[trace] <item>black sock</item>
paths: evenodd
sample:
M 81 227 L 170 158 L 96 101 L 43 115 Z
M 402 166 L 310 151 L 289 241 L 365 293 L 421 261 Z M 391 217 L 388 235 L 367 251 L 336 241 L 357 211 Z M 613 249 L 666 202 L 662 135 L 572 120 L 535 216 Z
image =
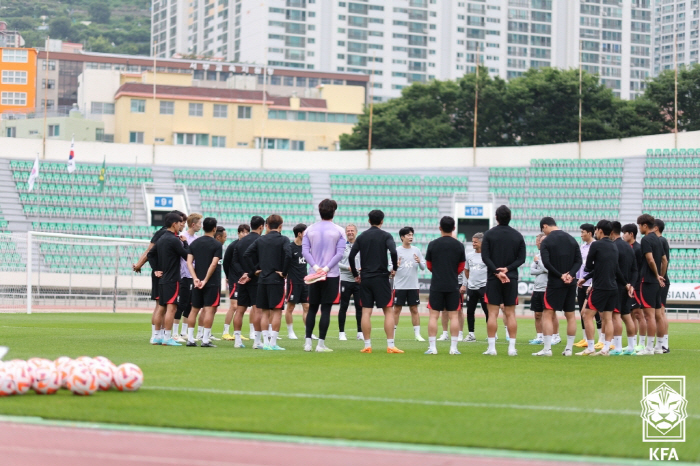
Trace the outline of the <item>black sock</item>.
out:
M 319 325 L 319 339 L 324 340 L 326 339 L 327 332 L 330 324 L 330 319 L 332 304 L 321 304 L 321 315 Z
M 312 338 L 313 331 L 315 326 L 315 322 L 317 311 L 318 313 L 319 304 L 310 305 L 310 303 L 308 312 L 306 318 L 305 326 L 306 330 L 306 338 Z
M 349 305 L 349 301 L 341 301 L 340 306 L 338 317 L 338 321 L 339 331 L 341 333 L 345 331 L 345 328 L 346 316 Z

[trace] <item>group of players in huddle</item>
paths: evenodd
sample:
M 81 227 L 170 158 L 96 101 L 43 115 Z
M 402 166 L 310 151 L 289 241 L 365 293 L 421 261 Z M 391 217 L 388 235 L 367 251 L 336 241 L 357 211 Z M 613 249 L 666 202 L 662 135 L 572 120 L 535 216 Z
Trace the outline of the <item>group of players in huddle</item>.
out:
M 333 305 L 339 304 L 339 340 L 347 340 L 345 325 L 350 299 L 354 299 L 358 340 L 364 340 L 363 353 L 371 353 L 371 318 L 374 307 L 383 309 L 388 353 L 404 353 L 395 346 L 394 335 L 403 306 L 409 307 L 416 340 L 425 342 L 420 333 L 418 269 L 432 271 L 429 298 L 428 350 L 424 354 L 437 354 L 436 341 L 450 339 L 450 354 L 459 354 L 458 341 L 476 342 L 474 331 L 475 309 L 480 302 L 487 318 L 488 347 L 484 354 L 495 355 L 499 313 L 503 315 L 508 343 L 508 355 L 515 357 L 517 332 L 515 309 L 518 297 L 518 269 L 526 260 L 524 236 L 509 226 L 512 212 L 504 205 L 495 210 L 497 226 L 472 238 L 473 251 L 467 253 L 463 244 L 455 238 L 455 220 L 445 215 L 439 222 L 440 237 L 429 243 L 425 256 L 412 244 L 414 231 L 410 226 L 398 231 L 402 244 L 397 247 L 391 234 L 382 229 L 384 213 L 376 209 L 368 213 L 370 228 L 358 236 L 355 224 L 343 228 L 333 223 L 337 202 L 327 198 L 318 205 L 321 220 L 309 226 L 300 223 L 293 228 L 294 241 L 281 234 L 284 219 L 277 215 L 251 217 L 250 225 L 239 225 L 237 238 L 223 251 L 228 232 L 214 218 L 174 211 L 165 216 L 165 226 L 154 235 L 147 249 L 133 267 L 138 273 L 147 260 L 153 270 L 151 298 L 157 301 L 152 318 L 151 344 L 159 345 L 215 347 L 212 326 L 220 301 L 222 265 L 228 286 L 230 306 L 226 315 L 222 339 L 234 341 L 234 348 L 244 348 L 243 315 L 250 309 L 250 334 L 254 349 L 285 350 L 279 344 L 282 313 L 286 308 L 287 339 L 298 339 L 293 328 L 293 310 L 301 303 L 305 328 L 305 351 L 332 352 L 325 344 Z M 576 355 L 647 355 L 668 352 L 668 327 L 665 314 L 669 245 L 663 237 L 663 222 L 644 213 L 634 226 L 605 220 L 581 226 L 582 245 L 557 227 L 555 220 L 547 216 L 540 221 L 541 234 L 536 238 L 539 251 L 530 267 L 535 280 L 531 302 L 538 336 L 529 343 L 545 345 L 535 356 L 552 356 L 551 346 L 560 342 L 556 311 L 563 311 L 567 321 L 567 340 L 563 355 L 571 357 L 576 333 L 575 308 L 578 299 L 586 338 L 575 345 L 587 348 Z M 466 291 L 468 335 L 463 337 L 464 316 L 461 301 Z M 623 322 L 629 339 L 623 351 L 621 339 Z M 313 334 L 319 310 L 319 336 Z M 438 338 L 438 321 L 442 320 L 443 334 Z M 599 329 L 600 341 L 595 343 L 595 326 Z M 635 241 L 638 231 L 643 235 L 641 244 Z

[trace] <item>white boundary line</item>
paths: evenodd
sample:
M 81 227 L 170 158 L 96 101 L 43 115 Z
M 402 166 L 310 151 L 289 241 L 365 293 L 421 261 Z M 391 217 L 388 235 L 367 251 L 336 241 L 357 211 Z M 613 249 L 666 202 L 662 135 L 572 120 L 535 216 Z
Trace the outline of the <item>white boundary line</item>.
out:
M 140 388 L 144 390 L 207 393 L 220 395 L 251 396 L 311 399 L 324 399 L 331 400 L 411 404 L 416 405 L 499 409 L 507 409 L 562 412 L 623 415 L 639 417 L 640 411 L 624 410 L 611 410 L 592 408 L 557 406 L 529 405 L 484 403 L 461 401 L 444 401 L 373 397 L 348 395 L 270 392 L 198 388 L 149 386 Z M 688 418 L 700 419 L 700 415 L 689 415 Z

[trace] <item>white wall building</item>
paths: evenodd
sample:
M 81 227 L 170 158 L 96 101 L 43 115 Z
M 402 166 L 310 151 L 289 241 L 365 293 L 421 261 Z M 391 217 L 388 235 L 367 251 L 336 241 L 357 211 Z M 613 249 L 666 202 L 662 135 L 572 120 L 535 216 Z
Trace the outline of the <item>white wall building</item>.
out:
M 577 68 L 580 60 L 584 69 L 600 75 L 602 82 L 622 98 L 634 98 L 644 91 L 644 80 L 673 64 L 673 30 L 677 30 L 679 63 L 698 63 L 698 0 L 360 0 L 348 1 L 326 0 L 154 0 L 154 36 L 159 56 L 186 55 L 206 55 L 236 62 L 317 70 L 366 73 L 374 76 L 374 99 L 380 101 L 399 96 L 402 88 L 414 82 L 426 82 L 432 79 L 455 79 L 474 71 L 477 60 L 485 65 L 491 74 L 507 79 L 522 75 L 527 69 L 544 67 Z

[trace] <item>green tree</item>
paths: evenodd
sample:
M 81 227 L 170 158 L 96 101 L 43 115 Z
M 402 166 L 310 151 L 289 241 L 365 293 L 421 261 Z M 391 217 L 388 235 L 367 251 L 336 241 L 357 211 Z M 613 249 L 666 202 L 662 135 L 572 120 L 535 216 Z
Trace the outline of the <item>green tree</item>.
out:
M 91 38 L 88 43 L 90 50 L 94 52 L 106 53 L 113 52 L 114 48 L 108 40 L 104 36 L 100 36 L 95 38 Z
M 700 65 L 696 64 L 691 67 L 678 69 L 678 131 L 693 131 L 700 130 Z M 655 104 L 661 114 L 664 130 L 671 133 L 674 128 L 674 121 L 675 113 L 674 108 L 675 74 L 674 70 L 667 70 L 647 83 L 645 97 Z
M 108 2 L 95 2 L 89 4 L 88 9 L 88 13 L 90 17 L 91 21 L 104 24 L 109 22 L 111 14 L 111 11 Z
M 49 34 L 52 38 L 64 40 L 68 39 L 71 33 L 72 24 L 70 19 L 66 17 L 59 17 L 52 20 L 49 24 Z

